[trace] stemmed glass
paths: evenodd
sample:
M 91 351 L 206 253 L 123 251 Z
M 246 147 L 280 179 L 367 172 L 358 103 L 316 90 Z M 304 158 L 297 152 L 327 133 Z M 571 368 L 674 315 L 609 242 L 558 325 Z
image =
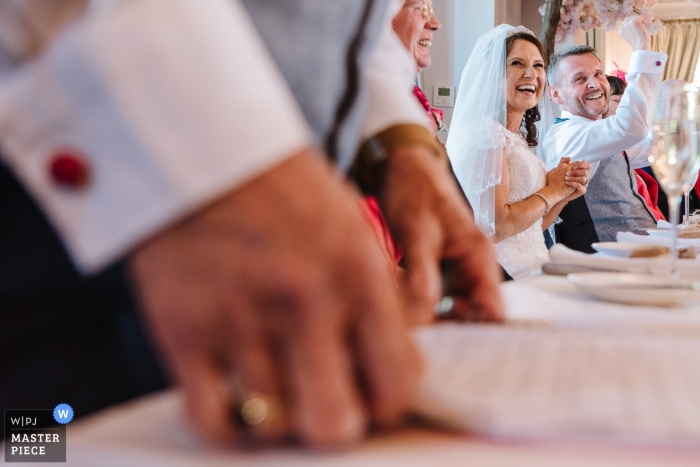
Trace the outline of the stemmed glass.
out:
M 677 228 L 680 203 L 685 192 L 689 191 L 691 182 L 698 170 L 700 161 L 698 155 L 698 140 L 700 124 L 700 87 L 677 80 L 669 80 L 661 84 L 656 113 L 653 125 L 654 138 L 649 159 L 653 171 L 660 185 L 668 196 L 670 220 L 672 225 L 672 238 L 670 256 L 670 274 L 674 277 L 678 278 L 677 263 L 678 252 L 677 243 Z
M 697 181 L 699 175 L 696 171 L 693 180 L 692 179 L 688 188 L 684 194 L 684 210 L 685 214 L 684 227 L 689 227 L 691 224 L 690 201 L 690 192 Z

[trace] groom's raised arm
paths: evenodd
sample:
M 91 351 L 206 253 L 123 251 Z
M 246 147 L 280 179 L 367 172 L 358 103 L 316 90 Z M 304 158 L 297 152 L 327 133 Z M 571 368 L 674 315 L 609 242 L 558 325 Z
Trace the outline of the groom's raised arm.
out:
M 542 144 L 545 161 L 549 167 L 555 167 L 561 157 L 570 157 L 574 160 L 585 159 L 590 162 L 597 162 L 634 146 L 645 140 L 648 134 L 653 116 L 652 100 L 655 91 L 659 86 L 667 55 L 662 53 L 640 50 L 632 54 L 629 70 L 627 76 L 628 85 L 615 115 L 602 120 L 591 120 L 581 117 L 576 117 L 554 126 L 546 136 Z

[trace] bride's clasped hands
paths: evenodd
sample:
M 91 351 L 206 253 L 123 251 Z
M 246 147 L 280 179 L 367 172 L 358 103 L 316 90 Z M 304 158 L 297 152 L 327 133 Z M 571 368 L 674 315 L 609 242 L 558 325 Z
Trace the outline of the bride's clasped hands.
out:
M 514 203 L 511 194 L 511 176 L 508 165 L 504 163 L 502 183 L 496 187 L 495 232 L 492 238 L 497 243 L 525 231 L 542 219 L 541 228 L 546 229 L 554 222 L 567 203 L 585 194 L 588 183 L 588 174 L 591 164 L 585 161 L 577 161 L 571 162 L 569 158 L 562 158 L 558 166 L 546 173 L 546 185 L 535 192 L 530 197 Z
M 560 160 L 559 165 L 547 173 L 547 185 L 540 192 L 550 188 L 554 191 L 554 196 L 562 196 L 561 200 L 556 204 L 566 203 L 584 195 L 586 191 L 588 183 L 588 172 L 592 165 L 584 160 L 571 162 L 570 158 L 565 157 Z
M 553 199 L 561 199 L 561 201 L 555 203 L 549 213 L 543 217 L 543 227 L 546 228 L 556 219 L 558 215 L 567 203 L 585 194 L 587 190 L 589 171 L 592 165 L 584 160 L 571 162 L 570 158 L 562 158 L 558 166 L 547 173 L 547 185 L 538 192 L 543 194 L 546 190 L 550 189 L 554 192 Z

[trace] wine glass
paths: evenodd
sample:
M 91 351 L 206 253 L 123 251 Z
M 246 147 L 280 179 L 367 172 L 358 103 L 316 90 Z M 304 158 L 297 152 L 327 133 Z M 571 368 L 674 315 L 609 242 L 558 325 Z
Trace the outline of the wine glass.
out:
M 690 201 L 690 192 L 695 185 L 699 176 L 698 172 L 696 172 L 693 179 L 684 194 L 684 210 L 685 214 L 684 227 L 689 227 L 691 224 Z
M 698 146 L 698 131 L 700 127 L 700 87 L 678 80 L 668 80 L 661 84 L 656 113 L 653 125 L 654 138 L 649 159 L 653 171 L 660 185 L 668 196 L 670 220 L 672 225 L 670 264 L 670 274 L 674 277 L 678 278 L 677 263 L 678 250 L 677 245 L 677 228 L 680 202 L 684 193 L 690 189 L 690 185 L 699 167 Z

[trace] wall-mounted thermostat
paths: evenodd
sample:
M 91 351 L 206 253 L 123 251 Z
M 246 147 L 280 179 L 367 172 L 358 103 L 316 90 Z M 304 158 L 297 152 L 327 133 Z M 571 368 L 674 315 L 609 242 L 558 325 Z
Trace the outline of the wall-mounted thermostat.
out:
M 454 107 L 455 97 L 455 87 L 448 86 L 434 85 L 433 90 L 433 102 L 435 107 Z

